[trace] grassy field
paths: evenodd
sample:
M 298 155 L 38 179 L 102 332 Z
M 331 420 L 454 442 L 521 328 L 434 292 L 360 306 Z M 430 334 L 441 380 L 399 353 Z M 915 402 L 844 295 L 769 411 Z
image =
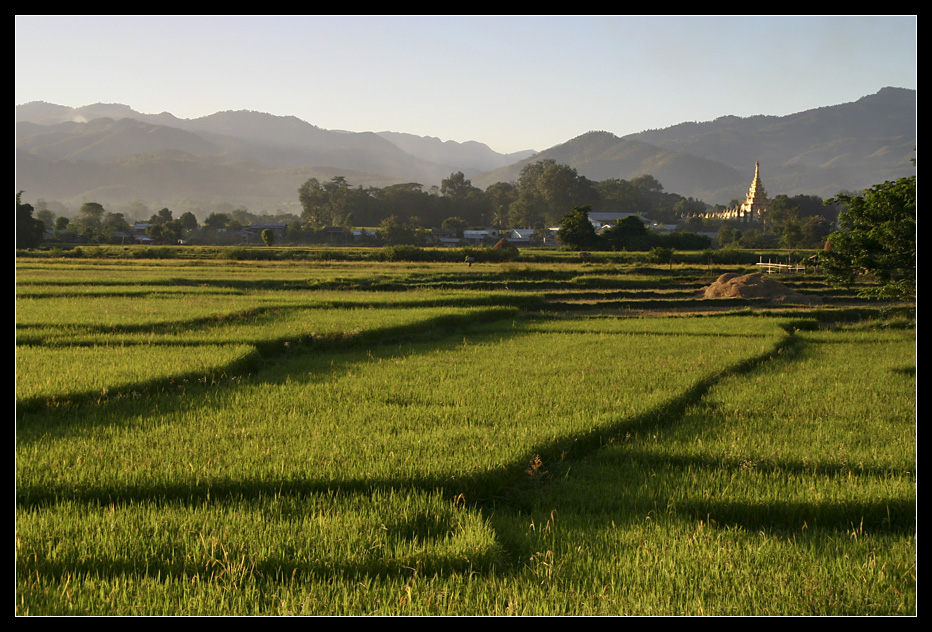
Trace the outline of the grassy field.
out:
M 754 299 L 703 300 L 699 291 L 721 272 L 751 269 L 695 263 L 656 267 L 637 262 L 560 259 L 476 264 L 300 257 L 275 260 L 82 257 L 17 259 L 16 611 L 17 615 L 911 615 L 916 613 L 916 340 L 914 323 L 821 284 L 817 273 L 783 279 L 797 290 L 826 298 L 822 308 L 775 307 Z

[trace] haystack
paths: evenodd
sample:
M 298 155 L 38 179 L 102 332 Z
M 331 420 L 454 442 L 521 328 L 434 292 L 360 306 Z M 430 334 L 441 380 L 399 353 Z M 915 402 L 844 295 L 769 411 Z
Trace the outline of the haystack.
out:
M 504 238 L 502 238 L 491 248 L 494 250 L 507 250 L 511 252 L 515 255 L 519 254 L 518 253 L 518 249 L 515 245 Z
M 740 275 L 733 273 L 722 274 L 714 283 L 704 289 L 704 298 L 746 298 L 765 299 L 771 302 L 806 305 L 821 304 L 821 299 L 817 297 L 801 295 L 773 278 L 759 273 Z

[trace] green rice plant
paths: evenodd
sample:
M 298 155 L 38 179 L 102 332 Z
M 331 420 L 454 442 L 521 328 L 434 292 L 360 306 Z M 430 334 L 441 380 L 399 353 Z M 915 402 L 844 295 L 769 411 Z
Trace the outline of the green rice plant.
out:
M 231 320 L 214 316 L 204 321 L 159 323 L 170 328 L 160 332 L 144 325 L 128 328 L 128 333 L 94 331 L 96 327 L 33 328 L 22 344 L 17 347 L 17 403 L 25 405 L 44 402 L 60 402 L 91 396 L 118 395 L 127 391 L 141 391 L 206 381 L 212 382 L 216 377 L 237 375 L 253 368 L 260 359 L 290 352 L 302 344 L 397 336 L 416 331 L 420 332 L 448 324 L 503 317 L 514 311 L 483 308 L 421 308 L 383 309 L 363 308 L 339 310 L 283 307 L 266 311 L 248 311 Z M 166 308 L 164 318 L 178 313 Z
M 235 374 L 255 364 L 256 354 L 267 356 L 289 351 L 298 343 L 364 337 L 366 332 L 379 336 L 398 335 L 407 328 L 429 328 L 456 320 L 503 316 L 495 307 L 485 311 L 474 304 L 496 304 L 494 296 L 433 291 L 397 294 L 255 290 L 220 293 L 203 289 L 202 279 L 171 287 L 179 274 L 203 274 L 203 267 L 155 266 L 161 275 L 168 268 L 170 275 L 144 294 L 118 292 L 136 285 L 117 285 L 120 274 L 110 266 L 97 264 L 53 269 L 57 280 L 50 294 L 35 293 L 17 300 L 17 400 L 22 406 L 44 401 L 60 403 L 76 397 L 120 395 L 120 391 L 135 392 Z M 61 293 L 65 279 L 82 278 L 80 293 Z M 268 280 L 268 271 L 247 270 L 259 280 Z M 108 288 L 102 295 L 89 295 L 94 288 Z M 35 270 L 51 266 L 23 266 Z
M 530 569 L 539 551 L 547 551 L 549 568 L 562 594 L 578 595 L 587 605 L 566 610 L 566 614 L 847 615 L 910 615 L 916 612 L 915 467 L 915 340 L 912 332 L 872 332 L 821 331 L 800 333 L 804 343 L 751 371 L 723 378 L 674 425 L 629 435 L 577 465 L 570 474 L 527 500 L 522 513 L 496 515 L 493 526 L 509 551 L 515 551 Z M 525 596 L 522 614 L 547 614 L 550 604 Z
M 247 363 L 256 351 L 251 344 L 186 346 L 114 345 L 66 347 L 30 346 L 18 346 L 16 353 L 17 376 L 16 387 L 17 404 L 26 406 L 32 403 L 50 405 L 78 398 L 94 398 L 105 400 L 110 396 L 131 395 L 137 397 L 151 382 L 182 384 L 189 381 L 205 382 Z
M 156 452 L 172 468 L 144 473 L 154 484 L 176 486 L 179 478 L 228 485 L 237 480 L 316 482 L 414 479 L 437 484 L 463 479 L 480 490 L 525 467 L 527 457 L 546 449 L 551 454 L 571 450 L 574 443 L 590 444 L 611 435 L 618 425 L 663 406 L 715 373 L 768 351 L 785 335 L 774 323 L 763 323 L 770 338 L 704 335 L 621 335 L 573 333 L 574 322 L 566 322 L 567 332 L 525 332 L 516 321 L 440 345 L 436 341 L 372 348 L 364 345 L 340 352 L 289 355 L 264 369 L 260 376 L 223 387 L 188 388 L 192 404 L 179 408 L 169 400 L 157 405 L 133 424 L 115 424 L 116 433 L 99 436 L 93 441 L 101 456 L 98 467 L 72 470 L 67 483 L 46 480 L 45 463 L 22 460 L 22 468 L 35 468 L 45 489 L 86 484 L 122 487 L 137 479 L 132 468 L 107 474 L 108 453 L 147 463 Z M 104 415 L 122 416 L 140 408 L 131 402 L 114 404 Z M 56 459 L 56 449 L 43 450 L 46 459 Z M 259 439 L 242 445 L 242 434 Z M 23 427 L 21 437 L 30 437 L 29 427 Z M 191 446 L 200 444 L 197 454 L 190 455 Z M 449 454 L 449 445 L 458 446 L 455 455 Z
M 550 318 L 518 312 L 513 289 L 479 290 L 453 287 L 462 266 L 418 264 L 303 266 L 282 262 L 232 262 L 228 279 L 223 265 L 187 267 L 169 260 L 147 269 L 154 290 L 108 304 L 103 297 L 84 315 L 69 304 L 86 300 L 63 291 L 71 274 L 85 275 L 87 291 L 118 270 L 82 259 L 85 268 L 32 268 L 34 287 L 56 288 L 24 301 L 18 333 L 18 376 L 60 375 L 38 396 L 72 398 L 67 406 L 19 406 L 16 431 L 16 610 L 18 614 L 226 615 L 618 615 L 897 615 L 915 613 L 915 330 L 821 330 L 798 314 L 631 318 Z M 171 382 L 189 363 L 195 374 L 234 368 L 239 352 L 257 360 L 228 379 Z M 112 397 L 115 383 L 129 392 L 145 383 L 158 386 L 129 397 Z M 81 380 L 109 396 L 74 397 Z M 511 263 L 515 279 L 547 276 Z M 381 276 L 381 289 L 363 291 L 367 273 Z M 108 288 L 132 286 L 130 273 Z M 217 290 L 230 291 L 228 304 L 218 300 Z
M 416 576 L 488 574 L 499 561 L 499 548 L 486 520 L 480 514 L 433 493 L 398 493 L 377 491 L 370 494 L 327 493 L 303 498 L 278 494 L 251 499 L 220 498 L 194 503 L 179 502 L 90 505 L 66 502 L 44 510 L 24 511 L 19 515 L 20 531 L 17 541 L 18 573 L 23 580 L 22 613 L 67 614 L 168 614 L 165 609 L 172 600 L 186 614 L 215 614 L 225 599 L 236 604 L 231 611 L 243 614 L 318 614 L 304 600 L 312 595 L 300 592 L 303 586 L 328 584 L 336 575 L 351 585 L 376 580 L 403 581 Z M 47 593 L 46 577 L 70 577 L 70 599 Z M 278 599 L 272 599 L 267 589 L 279 584 Z M 151 593 L 140 601 L 142 590 Z

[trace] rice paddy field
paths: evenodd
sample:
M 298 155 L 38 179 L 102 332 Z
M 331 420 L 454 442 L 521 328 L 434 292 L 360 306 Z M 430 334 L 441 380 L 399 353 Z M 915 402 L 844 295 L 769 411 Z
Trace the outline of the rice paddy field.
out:
M 752 272 L 747 266 L 665 265 L 561 258 L 466 265 L 445 261 L 160 259 L 18 257 L 16 261 L 16 615 L 30 615 L 538 615 L 916 615 L 916 321 L 823 284 L 817 272 L 780 279 L 797 291 L 825 298 L 821 307 L 796 307 L 746 299 L 702 299 L 700 290 L 725 271 Z

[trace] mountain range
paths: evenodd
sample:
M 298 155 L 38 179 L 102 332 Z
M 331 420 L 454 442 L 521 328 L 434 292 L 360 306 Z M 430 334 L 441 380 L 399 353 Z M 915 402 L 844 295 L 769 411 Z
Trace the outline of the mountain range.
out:
M 142 200 L 151 205 L 224 202 L 255 211 L 298 211 L 297 188 L 311 176 L 323 181 L 341 175 L 353 186 L 382 186 L 413 181 L 430 188 L 453 173 L 462 172 L 480 189 L 499 181 L 515 181 L 526 163 L 549 158 L 571 166 L 590 180 L 631 179 L 644 174 L 653 175 L 668 192 L 723 205 L 745 194 L 757 161 L 768 194 L 830 196 L 914 173 L 917 119 L 916 90 L 885 88 L 854 102 L 828 106 L 785 116 L 721 117 L 709 122 L 691 122 L 619 137 L 607 131 L 592 131 L 545 150 L 500 154 L 479 142 L 455 142 L 397 132 L 354 132 L 323 129 L 297 118 L 250 111 L 226 111 L 195 119 L 181 119 L 169 113 L 142 114 L 123 104 L 96 104 L 76 108 L 39 102 L 16 106 L 16 187 L 29 199 L 56 200 L 72 206 L 91 200 L 107 205 Z

